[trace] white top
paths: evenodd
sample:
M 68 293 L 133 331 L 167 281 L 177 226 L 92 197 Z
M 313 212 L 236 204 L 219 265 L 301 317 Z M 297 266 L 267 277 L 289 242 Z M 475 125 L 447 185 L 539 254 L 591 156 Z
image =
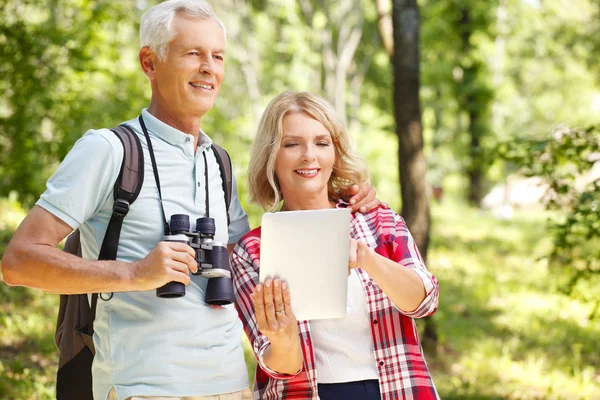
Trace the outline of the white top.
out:
M 110 301 L 98 300 L 94 339 L 96 351 L 92 369 L 94 398 L 105 399 L 111 387 L 115 387 L 119 399 L 134 396 L 200 396 L 241 390 L 249 386 L 241 341 L 242 327 L 233 304 L 219 309 L 211 308 L 205 302 L 206 277 L 191 276 L 192 281 L 186 288 L 186 296 L 175 299 L 156 298 L 155 291 L 115 293 Z M 88 131 L 74 146 L 47 184 L 47 189 L 37 204 L 75 228 L 80 228 L 83 257 L 96 260 L 113 208 L 113 186 L 121 166 L 123 147 L 116 135 L 106 129 Z M 219 167 L 210 148 L 211 139 L 202 132 L 195 154 L 193 137 L 165 124 L 144 110 L 142 114 L 150 135 L 156 158 L 167 220 L 174 214 L 188 214 L 194 227 L 196 218 L 205 217 L 205 185 L 203 152 L 208 157 L 210 210 L 216 224 L 216 241 L 234 243 L 249 230 L 247 217 L 241 208 L 234 180 L 230 212 L 231 224 L 227 230 L 226 212 Z M 146 141 L 136 118 L 127 122 L 141 138 L 144 155 L 145 168 L 143 188 L 124 221 L 121 232 L 117 259 L 130 262 L 144 258 L 163 237 L 163 226 L 158 194 Z
M 379 379 L 374 353 L 373 342 L 365 292 L 360 280 L 357 270 L 353 270 L 348 280 L 347 313 L 346 318 L 310 321 L 311 337 L 315 353 L 317 376 L 317 383 L 336 383 L 375 379 Z

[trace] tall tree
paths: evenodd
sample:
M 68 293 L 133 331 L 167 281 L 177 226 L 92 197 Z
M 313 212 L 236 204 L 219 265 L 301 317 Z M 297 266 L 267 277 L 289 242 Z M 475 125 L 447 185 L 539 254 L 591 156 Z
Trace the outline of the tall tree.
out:
M 417 0 L 393 0 L 392 14 L 394 46 L 394 51 L 392 56 L 394 72 L 394 104 L 396 124 L 396 132 L 399 142 L 398 150 L 400 183 L 402 204 L 402 215 L 406 222 L 424 259 L 426 259 L 428 250 L 430 230 L 430 214 L 426 178 L 427 166 L 423 146 L 423 133 L 421 117 L 421 106 L 419 94 L 420 84 L 419 30 L 420 26 L 419 11 Z M 436 330 L 432 320 L 427 318 L 424 339 L 424 344 L 429 350 L 434 351 L 437 340 Z
M 393 0 L 393 24 L 394 46 L 393 62 L 394 68 L 394 101 L 396 124 L 396 132 L 399 142 L 398 150 L 402 205 L 402 214 L 408 225 L 423 256 L 426 257 L 429 241 L 430 215 L 426 179 L 427 166 L 424 154 L 421 115 L 421 107 L 419 93 L 420 84 L 419 41 L 419 12 L 416 0 Z
M 493 3 L 484 7 L 471 1 L 463 0 L 456 0 L 456 27 L 460 37 L 461 49 L 461 56 L 455 77 L 456 83 L 456 94 L 460 109 L 467 117 L 467 127 L 469 139 L 468 156 L 466 171 L 469 181 L 469 186 L 467 197 L 472 205 L 478 206 L 484 194 L 484 181 L 489 162 L 484 155 L 484 138 L 489 134 L 489 112 L 493 98 L 493 94 L 489 84 L 486 64 L 482 57 L 480 50 L 475 47 L 473 37 L 478 31 L 488 35 L 492 14 L 490 10 L 495 6 Z

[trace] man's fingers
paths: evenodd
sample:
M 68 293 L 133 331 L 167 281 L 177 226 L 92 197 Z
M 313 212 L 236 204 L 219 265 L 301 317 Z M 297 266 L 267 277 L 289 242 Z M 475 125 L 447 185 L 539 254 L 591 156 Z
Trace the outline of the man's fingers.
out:
M 194 273 L 196 273 L 198 269 L 197 263 L 194 257 L 193 250 L 191 255 L 189 252 L 178 251 L 174 250 L 171 254 L 171 258 L 175 261 L 182 263 L 186 265 L 188 269 Z
M 375 198 L 374 198 L 366 204 L 360 206 L 360 212 L 366 212 L 371 210 L 377 207 L 381 204 L 381 201 L 379 199 Z
M 187 252 L 190 256 L 194 257 L 195 255 L 194 249 L 185 243 L 179 242 L 161 242 L 165 244 L 171 249 L 178 252 Z
M 168 273 L 169 279 L 170 277 L 169 282 L 173 281 L 183 283 L 181 284 L 188 285 L 191 281 L 191 280 L 188 274 L 179 271 L 174 269 L 171 269 Z
M 375 200 L 378 201 L 376 198 L 376 192 L 368 182 L 361 186 L 361 191 L 354 197 L 361 196 L 363 197 L 357 199 L 356 203 L 352 207 L 352 212 L 359 210 L 362 212 L 368 211 L 373 208 L 369 208 L 369 204 Z

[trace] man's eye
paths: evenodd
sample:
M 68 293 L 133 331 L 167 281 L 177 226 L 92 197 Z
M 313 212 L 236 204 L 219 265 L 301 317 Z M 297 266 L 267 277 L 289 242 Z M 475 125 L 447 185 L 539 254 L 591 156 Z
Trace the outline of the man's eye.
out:
M 200 54 L 197 52 L 191 52 L 187 54 L 194 56 L 198 56 Z

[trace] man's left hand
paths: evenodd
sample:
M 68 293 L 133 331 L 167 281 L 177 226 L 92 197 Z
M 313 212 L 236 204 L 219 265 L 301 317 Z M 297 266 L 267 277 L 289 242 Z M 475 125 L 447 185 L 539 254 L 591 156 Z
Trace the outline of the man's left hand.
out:
M 349 187 L 343 192 L 342 197 L 345 201 L 349 198 L 348 202 L 353 213 L 357 211 L 364 212 L 370 211 L 380 205 L 387 209 L 388 207 L 387 203 L 380 201 L 376 196 L 376 192 L 369 181 L 359 186 L 355 184 Z

